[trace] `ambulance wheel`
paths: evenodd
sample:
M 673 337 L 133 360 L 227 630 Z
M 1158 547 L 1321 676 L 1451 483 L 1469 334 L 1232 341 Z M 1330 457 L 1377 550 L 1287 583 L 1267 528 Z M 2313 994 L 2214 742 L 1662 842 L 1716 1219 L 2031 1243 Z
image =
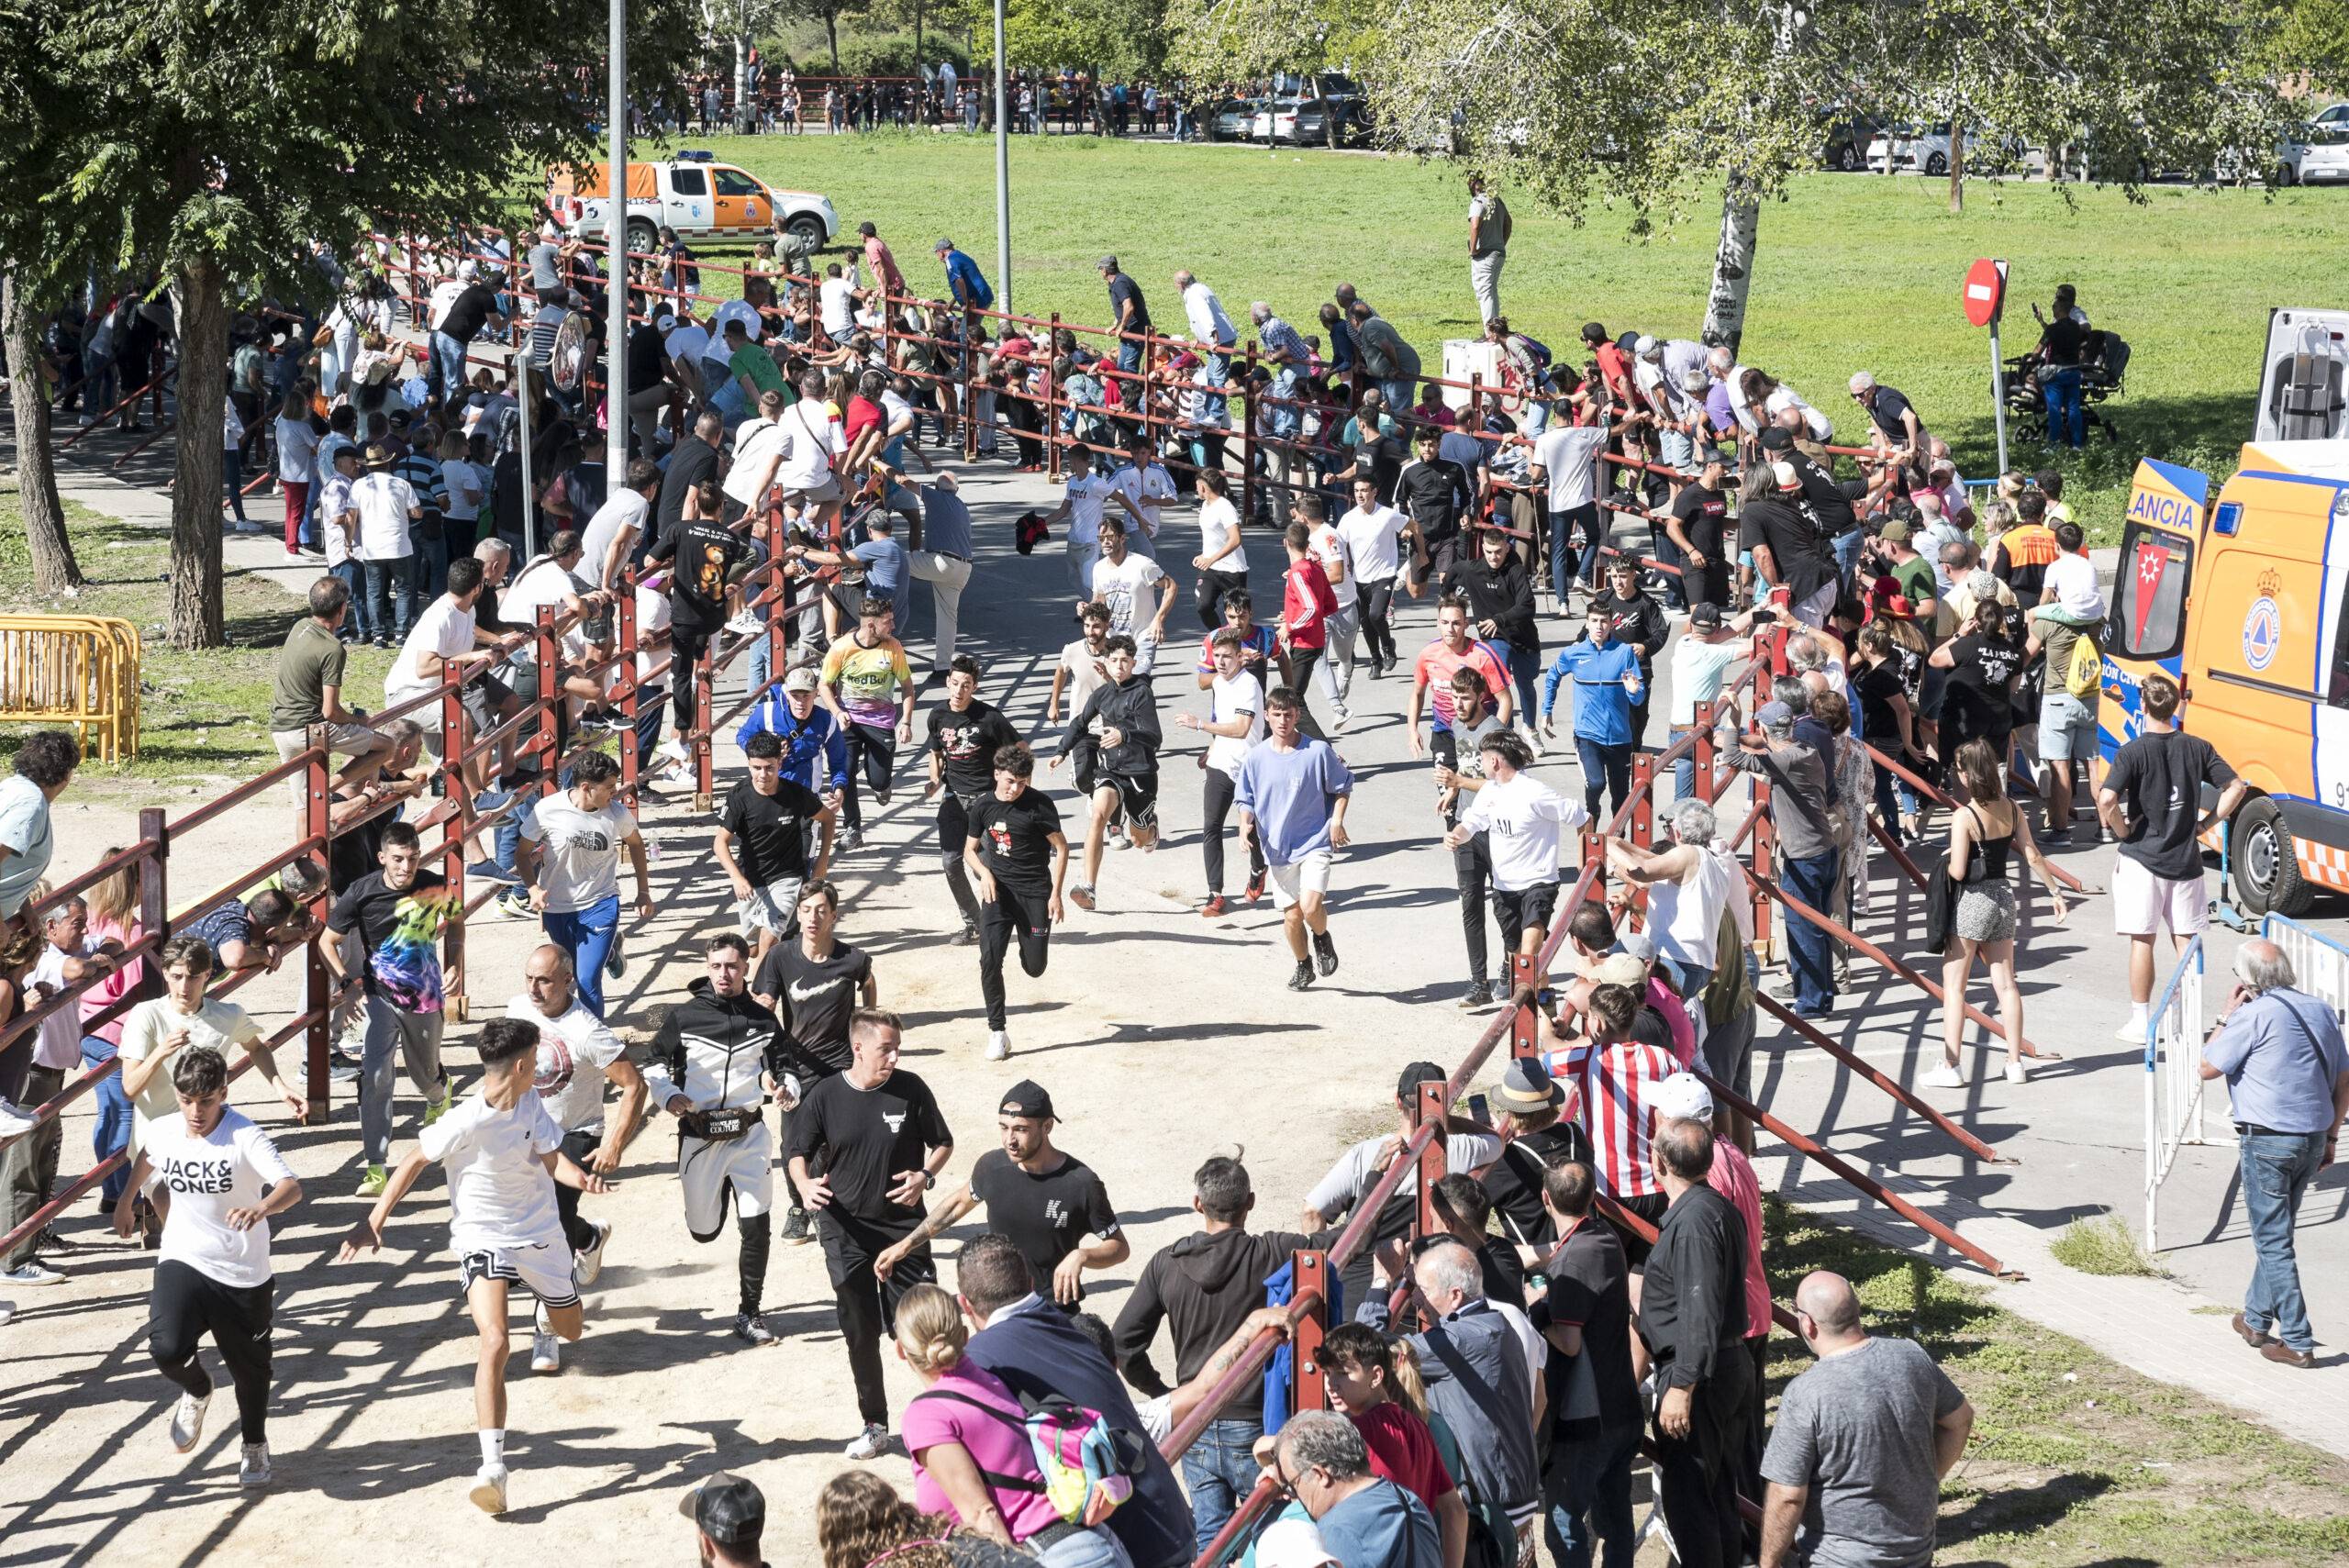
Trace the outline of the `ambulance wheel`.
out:
M 2299 872 L 2293 839 L 2271 799 L 2260 797 L 2250 800 L 2235 814 L 2230 852 L 2236 900 L 2245 911 L 2257 916 L 2272 912 L 2292 917 L 2306 913 L 2312 904 L 2315 891 Z

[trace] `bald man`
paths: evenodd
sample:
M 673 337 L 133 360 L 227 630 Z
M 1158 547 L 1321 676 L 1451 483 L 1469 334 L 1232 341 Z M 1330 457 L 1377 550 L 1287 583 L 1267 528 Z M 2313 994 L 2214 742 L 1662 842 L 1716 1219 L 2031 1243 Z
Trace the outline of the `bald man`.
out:
M 1801 1337 L 1819 1361 L 1786 1388 L 1762 1468 L 1766 1484 L 1760 1568 L 1785 1568 L 1793 1562 L 1887 1564 L 1930 1563 L 1934 1551 L 1939 1484 L 1963 1453 L 1975 1417 L 1969 1402 L 1919 1346 L 1907 1340 L 1873 1338 L 1862 1329 L 1860 1303 L 1848 1280 L 1823 1270 L 1805 1276 L 1795 1295 L 1795 1315 Z

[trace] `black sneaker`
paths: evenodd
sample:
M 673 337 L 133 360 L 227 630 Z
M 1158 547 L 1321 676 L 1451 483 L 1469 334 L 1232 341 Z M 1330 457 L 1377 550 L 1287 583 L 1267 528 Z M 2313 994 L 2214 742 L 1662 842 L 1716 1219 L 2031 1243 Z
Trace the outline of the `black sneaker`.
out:
M 1314 934 L 1313 946 L 1317 957 L 1319 974 L 1324 977 L 1333 974 L 1339 967 L 1339 959 L 1330 937 L 1326 932 Z
M 810 1217 L 807 1211 L 797 1207 L 792 1207 L 787 1210 L 785 1221 L 779 1239 L 785 1245 L 802 1245 L 811 1240 Z
M 1457 1005 L 1464 1010 L 1471 1010 L 1489 1006 L 1492 1000 L 1491 989 L 1488 983 L 1484 981 L 1472 981 Z
M 950 945 L 963 947 L 974 945 L 979 941 L 979 927 L 974 922 L 965 922 L 959 933 L 950 939 Z
M 762 1316 L 751 1314 L 740 1314 L 734 1319 L 732 1332 L 735 1337 L 754 1347 L 769 1346 L 777 1342 L 777 1336 L 765 1324 Z
M 1298 962 L 1291 979 L 1287 984 L 1289 989 L 1301 992 L 1309 988 L 1314 979 L 1314 964 L 1309 960 Z

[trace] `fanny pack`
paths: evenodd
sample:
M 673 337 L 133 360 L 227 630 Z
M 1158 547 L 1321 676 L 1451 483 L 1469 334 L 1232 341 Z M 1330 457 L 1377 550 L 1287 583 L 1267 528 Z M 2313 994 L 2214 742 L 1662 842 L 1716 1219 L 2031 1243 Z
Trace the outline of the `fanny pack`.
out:
M 685 1133 L 707 1141 L 731 1141 L 744 1137 L 761 1119 L 757 1106 L 688 1111 L 679 1117 L 680 1127 Z

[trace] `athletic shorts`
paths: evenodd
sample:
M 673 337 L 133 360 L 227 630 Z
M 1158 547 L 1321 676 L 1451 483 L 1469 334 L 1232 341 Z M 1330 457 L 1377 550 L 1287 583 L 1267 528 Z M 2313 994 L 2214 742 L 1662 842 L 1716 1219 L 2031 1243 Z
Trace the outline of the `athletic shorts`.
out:
M 1286 909 L 1299 903 L 1303 893 L 1311 892 L 1326 897 L 1334 857 L 1328 849 L 1310 851 L 1300 861 L 1288 864 L 1269 867 L 1269 880 L 1275 909 Z
M 797 931 L 796 906 L 804 882 L 798 878 L 784 878 L 762 887 L 754 886 L 750 897 L 735 903 L 739 931 L 746 939 L 754 938 L 760 931 L 768 931 L 784 940 L 794 936 Z
M 2099 745 L 2097 720 L 2093 712 L 2070 694 L 2059 691 L 2043 695 L 2039 712 L 2039 754 L 2043 762 L 2088 761 L 2098 757 Z
M 740 1140 L 714 1142 L 685 1135 L 679 1141 L 679 1173 L 689 1231 L 698 1239 L 714 1237 L 723 1228 L 729 1190 L 738 1218 L 756 1218 L 772 1210 L 774 1195 L 774 1154 L 769 1127 L 762 1120 Z
M 1154 826 L 1159 778 L 1155 773 L 1139 777 L 1121 775 L 1104 771 L 1098 773 L 1095 782 L 1095 788 L 1115 788 L 1126 817 L 1133 825 L 1147 828 Z
M 328 726 L 327 750 L 329 753 L 362 754 L 385 742 L 373 729 L 360 724 L 339 724 Z M 281 763 L 290 762 L 308 747 L 307 728 L 286 731 L 272 731 L 272 739 Z M 285 781 L 294 805 L 299 809 L 307 803 L 307 781 L 304 773 L 295 773 Z
M 550 1309 L 577 1306 L 580 1299 L 572 1277 L 573 1252 L 566 1240 L 558 1232 L 551 1240 L 529 1246 L 469 1250 L 460 1258 L 461 1291 L 468 1294 L 476 1280 L 499 1279 L 522 1285 Z
M 2208 929 L 2208 903 L 2200 873 L 2191 879 L 2175 880 L 2157 877 L 2144 866 L 2124 855 L 2117 859 L 2110 882 L 2116 933 L 2125 936 L 2152 936 L 2165 924 L 2175 937 L 2188 938 Z
M 1532 926 L 1546 929 L 1550 926 L 1560 891 L 1559 883 L 1549 882 L 1519 892 L 1509 892 L 1495 887 L 1491 894 L 1496 914 L 1505 920 L 1513 920 L 1520 928 Z

